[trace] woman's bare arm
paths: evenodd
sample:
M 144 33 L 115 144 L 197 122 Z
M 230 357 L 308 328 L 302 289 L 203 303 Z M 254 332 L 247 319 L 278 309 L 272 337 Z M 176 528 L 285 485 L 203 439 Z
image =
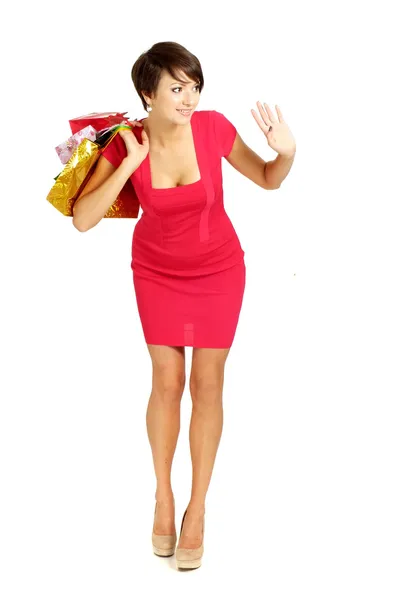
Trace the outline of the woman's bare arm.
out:
M 72 209 L 73 215 L 72 223 L 77 230 L 81 232 L 85 232 L 97 225 L 104 216 L 115 201 L 131 174 L 136 170 L 137 166 L 133 167 L 132 164 L 127 158 L 123 159 L 119 167 L 115 168 L 107 159 L 101 156 L 97 163 L 93 174 L 75 202 Z

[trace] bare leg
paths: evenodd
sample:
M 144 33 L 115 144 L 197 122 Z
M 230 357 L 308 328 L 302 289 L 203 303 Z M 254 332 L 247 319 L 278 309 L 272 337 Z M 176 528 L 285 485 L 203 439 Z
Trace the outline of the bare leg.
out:
M 157 345 L 148 345 L 153 367 L 152 388 L 146 415 L 146 421 L 148 436 L 151 447 L 157 485 L 155 497 L 157 502 L 157 506 L 153 530 L 155 534 L 164 535 L 175 533 L 175 513 L 174 498 L 171 483 L 171 468 L 180 429 L 180 404 L 185 385 L 185 354 L 184 347 L 177 347 Z
M 193 475 L 191 496 L 180 541 L 177 547 L 188 548 L 196 548 L 202 543 L 202 528 L 206 495 L 208 489 L 223 428 L 223 406 L 222 401 L 225 363 L 230 349 L 218 349 L 194 348 L 190 380 L 190 390 L 193 406 L 189 433 Z

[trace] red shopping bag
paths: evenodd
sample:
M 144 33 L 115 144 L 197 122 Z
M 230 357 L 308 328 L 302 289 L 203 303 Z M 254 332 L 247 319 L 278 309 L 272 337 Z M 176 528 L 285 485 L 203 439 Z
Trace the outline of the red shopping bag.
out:
M 121 124 L 122 121 L 128 120 L 126 116 L 127 112 L 122 113 L 120 112 L 102 112 L 104 113 L 95 112 L 68 120 L 71 128 L 72 134 L 74 134 L 90 124 L 98 132 L 106 128 Z

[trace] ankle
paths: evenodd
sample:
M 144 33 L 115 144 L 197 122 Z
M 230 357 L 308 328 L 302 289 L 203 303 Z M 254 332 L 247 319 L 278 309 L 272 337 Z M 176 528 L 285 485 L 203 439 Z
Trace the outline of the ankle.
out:
M 190 512 L 196 514 L 204 515 L 205 513 L 205 503 L 204 499 L 202 500 L 191 499 L 187 507 L 188 512 Z
M 155 499 L 157 503 L 164 504 L 168 504 L 173 503 L 175 502 L 174 497 L 172 490 L 165 489 L 165 490 L 161 489 L 157 489 L 155 495 Z

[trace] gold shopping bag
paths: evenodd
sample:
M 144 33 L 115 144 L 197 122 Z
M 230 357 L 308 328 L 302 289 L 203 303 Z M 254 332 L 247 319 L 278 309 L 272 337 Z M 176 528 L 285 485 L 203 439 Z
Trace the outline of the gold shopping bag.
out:
M 94 171 L 95 166 L 103 151 L 118 133 L 120 128 L 129 129 L 129 127 L 122 125 L 116 127 L 105 144 L 101 147 L 97 142 L 93 142 L 87 139 L 83 139 L 65 166 L 63 170 L 56 178 L 55 182 L 47 196 L 47 200 L 58 210 L 65 216 L 73 216 L 72 208 L 81 191 L 86 185 Z M 115 201 L 104 216 L 104 218 L 137 218 L 139 210 L 139 202 L 131 181 L 129 178 L 124 187 Z

